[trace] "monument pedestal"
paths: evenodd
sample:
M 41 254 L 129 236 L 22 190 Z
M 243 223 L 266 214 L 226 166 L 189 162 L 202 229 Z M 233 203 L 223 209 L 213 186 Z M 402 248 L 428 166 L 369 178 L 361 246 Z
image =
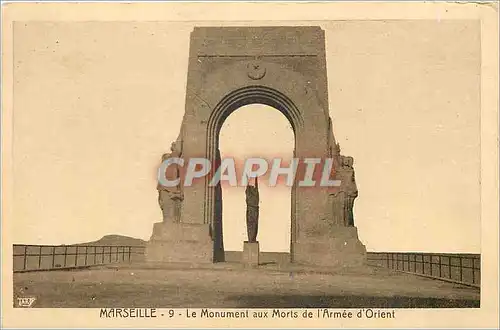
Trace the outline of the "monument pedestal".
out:
M 259 265 L 259 252 L 260 254 L 259 246 L 259 242 L 251 242 L 245 241 L 244 243 L 242 259 L 242 263 L 246 266 L 248 266 L 255 267 Z
M 178 262 L 201 263 L 213 263 L 213 243 L 210 237 L 208 224 L 175 223 L 169 222 L 154 223 L 152 236 L 146 246 L 146 261 L 151 262 Z
M 348 227 L 338 226 L 331 231 L 325 234 L 320 234 L 304 237 L 298 240 L 293 246 L 293 262 L 299 264 L 330 267 L 358 267 L 366 264 L 366 249 L 359 239 L 356 227 Z

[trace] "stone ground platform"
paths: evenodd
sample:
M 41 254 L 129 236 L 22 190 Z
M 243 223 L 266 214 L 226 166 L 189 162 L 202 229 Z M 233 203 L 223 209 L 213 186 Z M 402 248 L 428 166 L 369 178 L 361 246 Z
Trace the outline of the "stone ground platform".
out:
M 19 273 L 14 274 L 14 297 L 37 296 L 34 307 L 85 307 L 89 308 L 106 307 L 170 307 L 287 308 L 358 308 L 362 307 L 381 308 L 476 308 L 480 306 L 480 293 L 478 289 L 373 267 L 337 270 L 282 267 L 272 264 L 246 269 L 239 264 L 221 263 L 208 265 L 166 264 L 131 264 L 94 267 L 86 269 Z

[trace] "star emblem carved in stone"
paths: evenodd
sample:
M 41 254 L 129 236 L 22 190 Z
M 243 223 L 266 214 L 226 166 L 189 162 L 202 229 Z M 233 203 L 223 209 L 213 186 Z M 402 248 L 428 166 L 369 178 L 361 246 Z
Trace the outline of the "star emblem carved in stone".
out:
M 247 64 L 247 73 L 248 77 L 254 80 L 258 80 L 263 78 L 264 77 L 266 73 L 266 69 L 260 61 L 256 60 L 255 60 Z

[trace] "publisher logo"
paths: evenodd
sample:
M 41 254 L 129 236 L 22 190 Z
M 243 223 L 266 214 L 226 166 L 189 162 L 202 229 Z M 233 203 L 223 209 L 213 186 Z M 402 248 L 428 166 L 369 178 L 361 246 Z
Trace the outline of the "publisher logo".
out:
M 32 307 L 32 306 L 36 300 L 36 298 L 34 297 L 18 297 L 17 300 L 17 305 L 20 307 Z

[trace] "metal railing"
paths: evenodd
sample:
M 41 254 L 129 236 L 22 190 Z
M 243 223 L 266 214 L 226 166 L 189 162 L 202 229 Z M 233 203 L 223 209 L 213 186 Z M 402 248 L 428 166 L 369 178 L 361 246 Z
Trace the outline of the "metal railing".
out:
M 13 249 L 13 272 L 20 272 L 63 269 L 70 269 L 117 263 L 127 263 L 144 261 L 145 246 L 91 245 L 28 245 L 14 244 Z M 479 254 L 412 253 L 408 252 L 367 252 L 367 261 L 369 265 L 388 268 L 393 270 L 476 287 L 480 287 L 481 279 L 481 262 Z
M 367 260 L 369 265 L 389 268 L 394 270 L 447 281 L 476 287 L 480 287 L 481 279 L 481 265 L 480 254 L 456 254 L 436 253 L 382 252 L 367 252 Z
M 115 263 L 120 263 L 137 261 L 141 261 L 144 256 L 144 247 L 138 246 L 91 245 L 23 245 L 15 244 L 13 247 L 13 272 L 21 272 L 43 270 L 66 269 L 85 267 Z

